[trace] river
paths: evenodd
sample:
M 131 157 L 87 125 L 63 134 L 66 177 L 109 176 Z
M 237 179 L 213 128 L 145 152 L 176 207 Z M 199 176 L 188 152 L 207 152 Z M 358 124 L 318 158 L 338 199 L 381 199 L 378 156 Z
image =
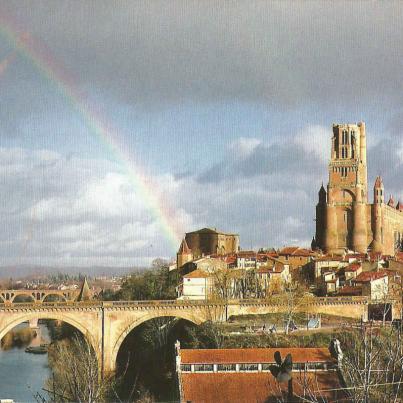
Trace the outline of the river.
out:
M 16 402 L 35 402 L 34 395 L 37 392 L 41 392 L 45 381 L 49 376 L 50 372 L 48 366 L 47 354 L 40 355 L 24 353 L 25 347 L 21 348 L 12 348 L 8 350 L 4 350 L 0 349 L 0 399 L 12 399 Z M 41 334 L 43 339 L 48 339 L 48 332 L 46 326 L 40 325 Z M 23 324 L 17 327 L 28 326 Z

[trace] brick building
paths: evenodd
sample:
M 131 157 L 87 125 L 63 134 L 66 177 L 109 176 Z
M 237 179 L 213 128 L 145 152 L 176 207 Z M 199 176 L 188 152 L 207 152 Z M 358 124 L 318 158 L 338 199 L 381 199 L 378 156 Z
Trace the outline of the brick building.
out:
M 346 398 L 337 369 L 337 362 L 326 348 L 305 348 L 229 349 L 205 350 L 181 350 L 178 342 L 176 347 L 177 351 L 176 363 L 180 393 L 180 402 L 207 403 L 226 402 L 230 403 L 253 402 L 260 403 L 282 401 L 287 390 L 287 383 L 279 385 L 270 372 L 269 367 L 275 363 L 274 354 L 278 350 L 283 358 L 290 353 L 293 361 L 293 382 L 294 396 L 315 396 L 318 400 L 335 401 Z
M 204 228 L 199 230 L 187 233 L 181 244 L 177 254 L 177 268 L 179 269 L 186 263 L 204 256 L 219 255 L 225 255 L 237 252 L 239 251 L 239 235 L 221 232 L 211 228 Z
M 382 177 L 377 177 L 374 186 L 374 199 L 372 205 L 368 201 L 367 161 L 366 133 L 364 121 L 357 124 L 334 124 L 329 169 L 329 180 L 326 191 L 322 184 L 319 194 L 319 202 L 316 208 L 316 235 L 313 243 L 318 248 L 330 254 L 341 254 L 348 250 L 364 253 L 371 251 L 389 255 L 395 255 L 396 251 L 402 248 L 403 238 L 403 214 L 401 201 L 396 204 L 392 196 L 385 204 L 385 192 Z

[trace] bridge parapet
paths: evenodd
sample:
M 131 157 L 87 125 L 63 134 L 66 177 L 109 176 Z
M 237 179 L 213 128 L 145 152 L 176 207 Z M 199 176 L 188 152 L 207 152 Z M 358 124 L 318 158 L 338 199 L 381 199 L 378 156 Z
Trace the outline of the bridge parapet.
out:
M 191 300 L 187 301 L 181 300 L 152 300 L 130 301 L 100 301 L 96 300 L 82 301 L 64 301 L 35 303 L 23 302 L 14 302 L 0 303 L 0 309 L 18 309 L 41 308 L 45 309 L 49 307 L 68 308 L 86 306 L 96 308 L 101 308 L 111 310 L 121 310 L 152 309 L 175 308 L 180 309 L 201 307 L 206 308 L 233 306 L 286 306 L 288 303 L 285 298 L 277 298 L 275 299 L 235 299 L 226 301 L 206 300 Z M 323 305 L 327 306 L 342 305 L 362 305 L 386 303 L 395 304 L 399 302 L 397 299 L 379 300 L 372 300 L 367 297 L 312 297 L 301 302 L 300 305 L 307 306 L 318 306 Z

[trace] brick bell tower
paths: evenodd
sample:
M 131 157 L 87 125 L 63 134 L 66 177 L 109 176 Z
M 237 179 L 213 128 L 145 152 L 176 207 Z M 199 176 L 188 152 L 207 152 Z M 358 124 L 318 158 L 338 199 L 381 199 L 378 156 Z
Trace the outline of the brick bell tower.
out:
M 368 228 L 371 224 L 368 208 L 367 161 L 365 123 L 361 122 L 357 124 L 333 124 L 333 133 L 331 149 L 331 158 L 329 164 L 329 180 L 326 193 L 323 187 L 319 194 L 319 202 L 316 209 L 317 213 L 316 240 L 317 246 L 327 253 L 334 254 L 341 254 L 348 249 L 363 253 L 367 253 L 368 243 Z

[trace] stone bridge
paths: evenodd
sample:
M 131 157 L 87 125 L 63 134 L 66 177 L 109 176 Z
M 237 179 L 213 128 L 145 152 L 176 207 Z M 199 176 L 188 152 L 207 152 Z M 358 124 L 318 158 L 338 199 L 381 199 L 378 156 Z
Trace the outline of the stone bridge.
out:
M 127 335 L 135 328 L 148 320 L 159 317 L 177 317 L 198 324 L 209 320 L 216 321 L 225 321 L 231 316 L 283 312 L 287 310 L 287 306 L 283 303 L 275 303 L 262 300 L 233 300 L 225 302 L 197 301 L 182 301 L 170 300 L 168 301 L 132 301 L 102 302 L 96 301 L 76 302 L 8 303 L 0 304 L 0 340 L 11 330 L 20 323 L 40 319 L 53 319 L 63 321 L 73 326 L 83 333 L 92 345 L 97 355 L 103 373 L 115 370 L 117 356 L 120 348 Z M 366 320 L 368 316 L 368 306 L 372 302 L 363 297 L 354 297 L 332 298 L 316 298 L 302 306 L 298 307 L 298 311 L 303 312 L 329 314 Z
M 41 290 L 17 289 L 19 290 L 0 290 L 0 303 L 13 303 L 16 298 L 22 296 L 28 298 L 33 302 L 38 303 L 45 302 L 49 296 L 56 296 L 64 301 L 74 301 L 78 296 L 80 292 L 80 289 L 76 290 L 55 290 L 51 289 Z

